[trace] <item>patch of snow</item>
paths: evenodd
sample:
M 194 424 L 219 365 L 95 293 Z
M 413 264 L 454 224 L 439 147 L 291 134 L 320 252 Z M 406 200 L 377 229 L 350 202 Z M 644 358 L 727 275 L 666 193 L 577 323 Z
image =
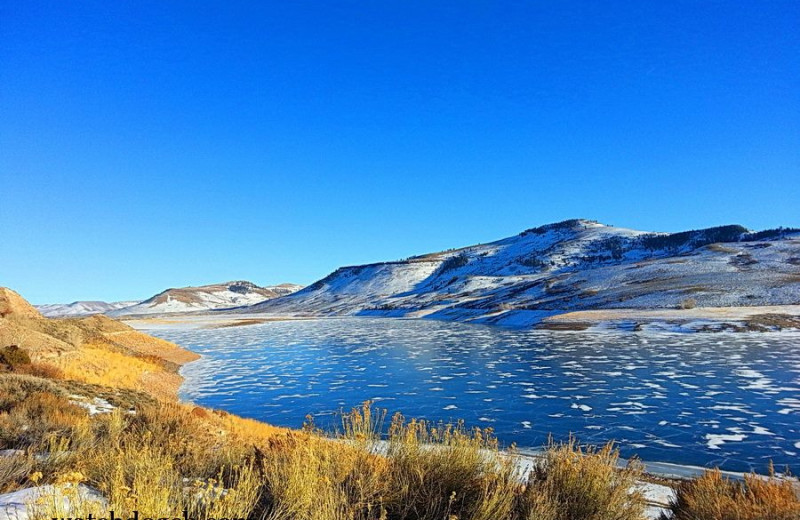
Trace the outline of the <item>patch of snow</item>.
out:
M 25 488 L 11 493 L 0 494 L 0 520 L 28 520 L 34 517 L 30 513 L 30 507 L 39 500 L 60 497 L 63 502 L 63 508 L 70 511 L 73 507 L 68 497 L 63 494 L 63 488 L 52 485 L 44 485 L 36 487 Z M 79 500 L 99 503 L 101 508 L 107 507 L 107 500 L 96 490 L 81 483 L 78 487 Z M 84 511 L 71 511 L 77 516 L 81 516 Z
M 89 415 L 94 415 L 113 412 L 112 411 L 117 408 L 103 398 L 95 397 L 90 401 L 88 401 L 84 398 L 80 396 L 69 396 L 73 399 L 69 401 L 88 410 Z

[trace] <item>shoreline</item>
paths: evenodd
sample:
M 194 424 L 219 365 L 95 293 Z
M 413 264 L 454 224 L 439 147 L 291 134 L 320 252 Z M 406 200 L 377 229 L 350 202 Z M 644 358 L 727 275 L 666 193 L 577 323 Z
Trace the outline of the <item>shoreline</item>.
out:
M 603 332 L 608 331 L 670 333 L 785 333 L 800 332 L 800 305 L 778 305 L 774 306 L 728 307 L 700 307 L 689 309 L 640 309 L 632 308 L 577 310 L 555 310 L 549 311 L 513 309 L 477 317 L 469 315 L 467 311 L 448 313 L 417 311 L 402 314 L 386 311 L 366 311 L 356 314 L 339 316 L 304 314 L 243 313 L 232 309 L 171 314 L 122 316 L 118 319 L 137 329 L 157 329 L 161 326 L 194 325 L 198 328 L 223 328 L 254 325 L 272 322 L 345 319 L 350 318 L 420 320 L 429 320 L 487 326 L 516 330 L 545 330 L 563 332 Z

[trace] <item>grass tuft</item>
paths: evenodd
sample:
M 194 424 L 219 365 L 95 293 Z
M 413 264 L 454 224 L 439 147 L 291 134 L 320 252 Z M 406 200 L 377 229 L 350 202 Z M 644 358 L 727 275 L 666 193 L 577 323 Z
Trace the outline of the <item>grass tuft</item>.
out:
M 600 448 L 581 448 L 573 438 L 562 444 L 551 444 L 545 452 L 544 458 L 534 466 L 526 493 L 529 517 L 557 520 L 633 520 L 642 518 L 645 504 L 642 495 L 633 489 L 642 475 L 643 466 L 634 459 L 622 470 L 617 469 L 619 456 L 618 450 L 610 443 Z
M 663 520 L 670 518 L 677 520 L 800 520 L 800 499 L 797 493 L 797 480 L 790 477 L 778 478 L 773 474 L 766 478 L 755 474 L 746 475 L 743 481 L 734 481 L 724 477 L 719 470 L 712 470 L 695 479 L 683 482 L 678 488 L 676 496 L 670 506 L 670 515 L 661 516 Z

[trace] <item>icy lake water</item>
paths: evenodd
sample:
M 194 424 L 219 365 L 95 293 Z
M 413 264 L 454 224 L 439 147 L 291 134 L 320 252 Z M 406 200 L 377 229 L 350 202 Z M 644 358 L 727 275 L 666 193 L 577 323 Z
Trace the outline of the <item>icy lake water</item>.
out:
M 348 409 L 369 398 L 382 408 L 432 420 L 464 419 L 469 426 L 492 427 L 502 443 L 528 448 L 540 447 L 551 433 L 559 441 L 573 433 L 585 444 L 617 440 L 624 456 L 639 455 L 643 460 L 692 465 L 718 465 L 728 470 L 765 470 L 770 458 L 779 467 L 788 464 L 797 472 L 800 444 L 800 335 L 779 333 L 658 334 L 650 333 L 521 331 L 423 320 L 349 318 L 267 323 L 252 326 L 214 329 L 165 328 L 148 331 L 202 354 L 202 359 L 183 367 L 182 399 L 280 425 L 300 427 L 309 412 L 322 424 L 342 408 Z

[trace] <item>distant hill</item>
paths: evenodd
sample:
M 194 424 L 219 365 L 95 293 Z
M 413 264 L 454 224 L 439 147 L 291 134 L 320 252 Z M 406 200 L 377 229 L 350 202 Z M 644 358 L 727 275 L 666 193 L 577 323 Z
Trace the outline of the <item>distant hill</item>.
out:
M 598 309 L 664 309 L 697 306 L 725 307 L 800 304 L 800 230 L 783 228 L 756 232 L 734 225 L 675 233 L 654 233 L 609 226 L 593 221 L 577 219 L 541 226 L 499 241 L 413 257 L 403 260 L 341 268 L 302 290 L 276 300 L 268 300 L 240 311 L 303 315 L 360 315 L 420 317 L 424 316 L 449 320 L 469 320 L 500 324 L 575 310 Z
M 136 305 L 139 301 L 114 302 L 110 303 L 101 301 L 77 301 L 67 304 L 46 304 L 36 306 L 37 310 L 47 317 L 69 317 L 86 316 L 94 314 L 104 314 L 114 310 Z
M 256 304 L 264 301 L 293 293 L 303 286 L 287 283 L 274 286 L 261 287 L 251 282 L 245 281 L 232 281 L 224 283 L 194 287 L 174 288 L 168 289 L 148 299 L 136 304 L 106 312 L 111 316 L 149 315 L 194 312 L 232 308 Z

